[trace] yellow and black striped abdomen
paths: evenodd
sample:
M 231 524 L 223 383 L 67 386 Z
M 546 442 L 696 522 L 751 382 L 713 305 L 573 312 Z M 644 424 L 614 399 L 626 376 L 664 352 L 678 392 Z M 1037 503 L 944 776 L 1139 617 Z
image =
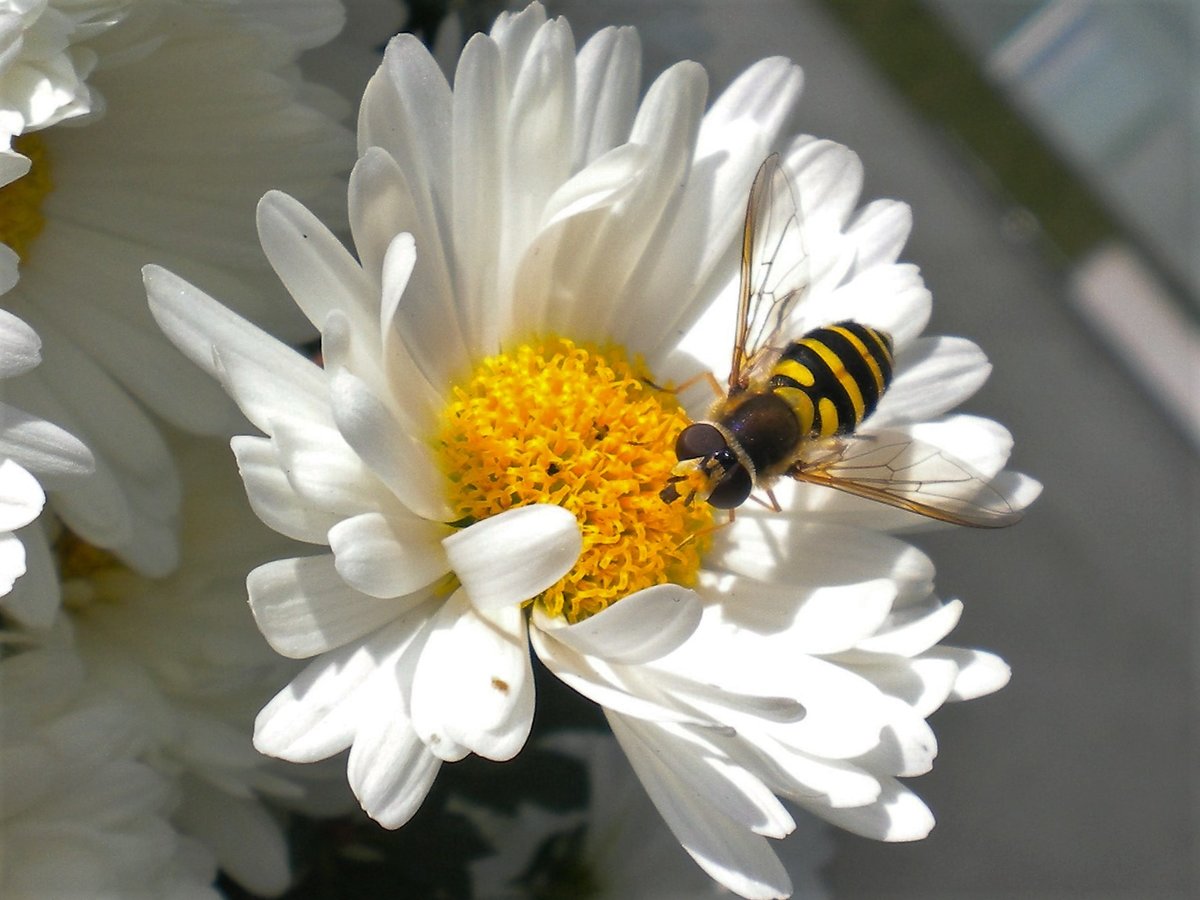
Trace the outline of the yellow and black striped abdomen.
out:
M 888 334 L 853 321 L 845 321 L 814 330 L 788 345 L 772 369 L 768 389 L 782 398 L 795 413 L 805 436 L 829 436 L 850 433 L 872 412 L 891 381 L 893 369 L 892 342 Z

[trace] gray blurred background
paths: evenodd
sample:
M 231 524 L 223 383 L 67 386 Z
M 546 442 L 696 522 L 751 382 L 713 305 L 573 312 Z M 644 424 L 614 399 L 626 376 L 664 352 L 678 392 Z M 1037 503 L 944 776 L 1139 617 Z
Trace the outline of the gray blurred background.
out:
M 1044 481 L 1046 491 L 1019 527 L 996 533 L 957 531 L 917 540 L 938 563 L 940 591 L 967 603 L 953 641 L 998 651 L 1013 667 L 1013 682 L 998 695 L 940 710 L 932 719 L 942 748 L 933 772 L 912 782 L 940 823 L 928 839 L 914 845 L 883 845 L 841 834 L 828 878 L 837 897 L 906 899 L 1197 898 L 1196 696 L 1197 378 L 1197 56 L 1196 7 L 1189 2 L 1036 2 L 1032 0 L 861 0 L 571 0 L 548 5 L 569 17 L 580 41 L 606 23 L 636 24 L 643 35 L 647 80 L 675 59 L 695 58 L 708 68 L 714 94 L 748 63 L 781 53 L 803 65 L 807 82 L 795 129 L 844 142 L 863 157 L 867 197 L 895 197 L 912 204 L 916 226 L 904 256 L 920 265 L 936 300 L 931 332 L 966 335 L 981 344 L 996 367 L 990 382 L 965 408 L 1001 420 L 1017 438 L 1012 464 Z M 1031 134 L 1021 137 L 953 64 L 944 38 Z

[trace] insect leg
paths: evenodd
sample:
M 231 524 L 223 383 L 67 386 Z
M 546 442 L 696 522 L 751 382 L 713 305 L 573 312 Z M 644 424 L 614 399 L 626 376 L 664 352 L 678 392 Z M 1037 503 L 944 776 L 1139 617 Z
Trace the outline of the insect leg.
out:
M 669 388 L 657 384 L 648 378 L 642 377 L 641 381 L 654 389 L 665 393 L 680 394 L 702 380 L 706 380 L 716 397 L 720 398 L 725 396 L 725 391 L 713 373 L 709 370 L 700 373 L 687 379 L 673 388 Z
M 681 393 L 688 388 L 702 380 L 706 381 L 716 397 L 722 399 L 725 395 L 725 391 L 721 384 L 714 375 L 711 370 L 706 370 L 686 380 L 675 388 L 675 393 Z
M 699 538 L 715 533 L 724 528 L 728 527 L 733 521 L 733 510 L 729 510 L 730 514 L 728 520 L 719 524 L 715 523 L 690 534 L 677 544 L 677 549 L 682 548 L 692 541 Z
M 782 512 L 782 508 L 779 504 L 774 494 L 772 489 L 768 488 L 764 490 L 768 498 L 769 503 L 757 496 L 752 494 L 749 499 L 757 503 L 763 507 L 777 513 Z

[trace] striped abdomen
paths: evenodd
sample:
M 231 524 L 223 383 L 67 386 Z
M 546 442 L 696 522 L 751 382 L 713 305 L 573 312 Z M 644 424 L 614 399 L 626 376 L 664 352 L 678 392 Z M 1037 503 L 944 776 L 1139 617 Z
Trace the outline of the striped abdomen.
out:
M 785 401 L 795 414 L 804 436 L 829 436 L 850 433 L 872 412 L 892 379 L 893 363 L 891 337 L 885 333 L 852 321 L 845 321 L 816 329 L 788 345 L 772 369 L 767 389 Z

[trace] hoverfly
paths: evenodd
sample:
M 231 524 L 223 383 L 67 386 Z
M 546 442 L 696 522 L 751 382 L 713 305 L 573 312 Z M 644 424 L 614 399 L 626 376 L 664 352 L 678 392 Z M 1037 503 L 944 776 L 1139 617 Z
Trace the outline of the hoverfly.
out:
M 966 463 L 902 431 L 855 432 L 890 385 L 893 365 L 891 336 L 855 321 L 842 321 L 813 330 L 792 341 L 785 336 L 810 283 L 800 207 L 793 187 L 777 154 L 763 161 L 750 190 L 743 232 L 738 313 L 727 392 L 708 374 L 719 396 L 706 419 L 687 426 L 677 438 L 675 449 L 678 461 L 660 495 L 664 501 L 701 499 L 720 509 L 733 509 L 744 503 L 755 489 L 765 490 L 775 511 L 780 511 L 770 487 L 780 477 L 822 485 L 949 523 L 979 527 L 1000 527 L 1015 523 L 1020 517 L 1001 493 Z

